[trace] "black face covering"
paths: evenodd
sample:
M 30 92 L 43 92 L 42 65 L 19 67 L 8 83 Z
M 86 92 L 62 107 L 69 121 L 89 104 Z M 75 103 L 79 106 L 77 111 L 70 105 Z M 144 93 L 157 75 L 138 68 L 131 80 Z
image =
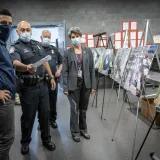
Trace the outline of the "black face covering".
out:
M 0 39 L 4 42 L 6 43 L 10 35 L 12 27 L 11 25 L 1 25 L 0 23 Z

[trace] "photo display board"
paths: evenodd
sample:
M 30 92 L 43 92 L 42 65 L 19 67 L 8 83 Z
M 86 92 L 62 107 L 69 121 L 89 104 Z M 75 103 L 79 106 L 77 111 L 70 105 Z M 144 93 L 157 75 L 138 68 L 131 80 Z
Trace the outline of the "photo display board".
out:
M 93 54 L 94 60 L 94 68 L 97 69 L 99 68 L 99 66 L 102 56 L 105 54 L 106 50 L 105 48 L 91 48 Z
M 104 53 L 103 54 L 100 58 L 100 61 L 98 70 L 101 74 L 108 75 L 108 72 L 110 68 L 110 65 L 112 61 L 113 49 L 105 49 Z
M 132 94 L 137 96 L 139 97 L 141 93 L 143 80 L 144 80 L 149 71 L 150 68 L 155 54 L 157 50 L 158 46 L 152 45 L 154 46 L 150 46 L 134 48 L 132 49 L 128 59 L 128 61 L 124 70 L 124 72 L 122 80 L 122 85 L 126 90 L 131 92 Z
M 110 76 L 111 76 L 112 79 L 117 82 L 120 83 L 122 82 L 122 78 L 124 73 L 124 70 L 126 66 L 126 64 L 128 60 L 129 55 L 131 51 L 131 49 L 129 48 L 121 48 L 117 51 L 113 66 L 113 70 Z

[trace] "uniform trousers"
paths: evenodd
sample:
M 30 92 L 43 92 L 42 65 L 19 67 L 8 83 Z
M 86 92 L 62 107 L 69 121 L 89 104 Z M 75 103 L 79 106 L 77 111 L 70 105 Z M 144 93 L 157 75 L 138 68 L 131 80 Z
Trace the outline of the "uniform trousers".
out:
M 70 126 L 71 134 L 74 136 L 79 136 L 80 132 L 80 131 L 87 132 L 86 114 L 88 107 L 89 100 L 91 89 L 87 89 L 85 86 L 84 80 L 82 78 L 78 78 L 77 82 L 77 86 L 76 90 L 72 91 L 69 91 L 69 96 L 68 96 L 71 108 L 70 121 Z M 77 112 L 75 112 L 74 107 L 74 103 L 76 104 L 76 108 Z
M 55 90 L 52 89 L 50 84 L 48 84 L 49 95 L 50 107 L 50 121 L 56 121 L 57 117 L 57 102 L 58 88 L 58 82 L 59 81 L 55 80 L 56 84 L 56 86 Z
M 34 123 L 36 115 L 37 110 L 39 115 L 39 119 L 41 134 L 41 138 L 43 142 L 43 143 L 47 143 L 51 141 L 50 131 L 49 120 L 49 113 L 50 115 L 49 108 L 49 101 L 48 88 L 47 83 L 43 82 L 42 82 L 32 86 L 23 86 L 22 91 L 20 95 L 20 98 L 22 107 L 21 126 L 22 136 L 21 140 L 21 144 L 24 145 L 29 144 L 31 141 L 31 136 Z
M 0 160 L 9 160 L 9 154 L 10 148 L 13 143 L 14 139 L 14 133 L 15 129 L 14 122 L 14 107 L 15 101 L 11 100 L 9 100 L 4 104 L 3 105 L 0 101 Z

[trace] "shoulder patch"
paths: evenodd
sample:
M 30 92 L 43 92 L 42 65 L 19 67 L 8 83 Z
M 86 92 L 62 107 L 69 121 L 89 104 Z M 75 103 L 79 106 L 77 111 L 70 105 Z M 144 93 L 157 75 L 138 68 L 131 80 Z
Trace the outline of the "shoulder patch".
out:
M 15 49 L 14 45 L 13 47 L 12 45 L 9 50 L 9 54 L 14 53 Z

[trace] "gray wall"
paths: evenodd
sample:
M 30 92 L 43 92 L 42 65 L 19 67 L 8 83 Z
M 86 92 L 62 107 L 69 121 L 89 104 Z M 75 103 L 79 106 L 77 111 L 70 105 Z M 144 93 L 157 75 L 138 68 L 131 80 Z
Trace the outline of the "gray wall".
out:
M 99 32 L 106 31 L 111 33 L 116 31 L 120 31 L 122 26 L 121 25 L 122 21 L 131 20 L 138 20 L 139 24 L 139 29 L 142 30 L 146 19 L 151 19 L 151 27 L 154 34 L 160 34 L 160 0 L 134 0 L 130 1 L 120 0 L 89 0 L 91 1 L 83 0 L 48 0 L 44 1 L 40 0 L 36 2 L 36 0 L 29 1 L 17 0 L 8 1 L 4 0 L 1 0 L 1 7 L 9 9 L 13 14 L 15 24 L 16 23 L 22 20 L 27 20 L 27 21 L 36 23 L 41 22 L 54 22 L 52 21 L 58 22 L 66 20 L 67 24 L 67 28 L 74 26 L 80 26 L 84 33 L 95 33 Z

